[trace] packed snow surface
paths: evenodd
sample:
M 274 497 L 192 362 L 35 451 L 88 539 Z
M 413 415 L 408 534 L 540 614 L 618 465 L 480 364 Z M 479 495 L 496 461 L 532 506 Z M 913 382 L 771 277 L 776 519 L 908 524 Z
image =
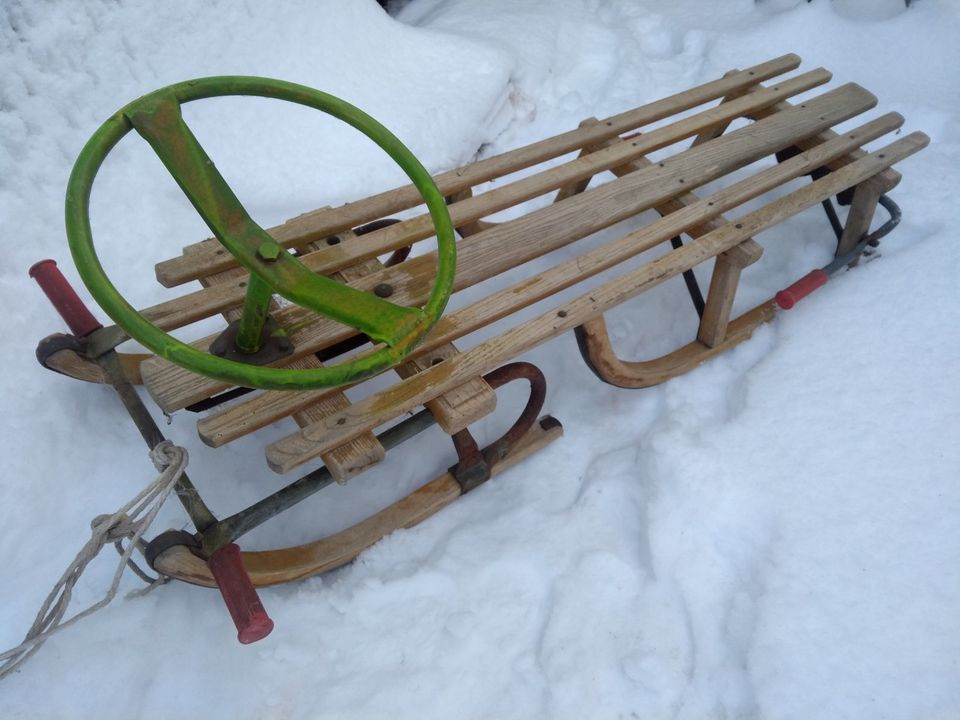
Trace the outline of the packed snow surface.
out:
M 6 236 L 0 278 L 5 367 L 2 378 L 5 469 L 0 483 L 0 647 L 17 645 L 47 591 L 85 539 L 90 518 L 119 506 L 154 476 L 144 447 L 110 391 L 44 372 L 32 358 L 36 341 L 62 325 L 25 271 L 37 259 L 53 256 L 78 288 L 62 228 L 63 192 L 75 155 L 102 120 L 130 100 L 165 84 L 209 74 L 256 74 L 304 83 L 346 98 L 384 122 L 435 172 L 570 129 L 587 116 L 604 117 L 788 52 L 834 71 L 834 85 L 857 81 L 933 139 L 929 148 L 900 165 L 903 223 L 882 245 L 880 258 L 858 266 L 705 367 L 653 389 L 629 392 L 600 384 L 585 368 L 569 335 L 528 354 L 551 382 L 546 409 L 565 423 L 565 438 L 413 529 L 394 533 L 340 572 L 261 592 L 277 629 L 260 644 L 238 646 L 223 606 L 213 592 L 179 583 L 115 604 L 54 639 L 0 687 L 3 718 L 940 718 L 960 718 L 960 316 L 955 295 L 960 263 L 956 218 L 960 184 L 960 9 L 956 0 L 919 0 L 906 10 L 893 1 L 611 0 L 412 0 L 384 13 L 373 0 L 254 2 L 7 0 L 0 11 L 0 215 Z M 266 227 L 321 204 L 335 205 L 400 183 L 400 171 L 365 138 L 320 114 L 257 100 L 217 100 L 188 107 L 188 122 L 248 208 Z M 164 299 L 151 266 L 208 233 L 145 144 L 130 136 L 117 147 L 97 181 L 92 207 L 94 237 L 108 273 L 137 306 Z M 403 495 L 453 462 L 448 439 L 435 430 L 394 451 L 383 466 L 344 487 L 331 487 L 243 540 L 247 548 L 294 544 L 346 527 Z M 178 413 L 164 429 L 191 452 L 191 473 L 217 511 L 234 511 L 284 482 L 263 467 L 260 439 L 215 452 L 199 443 L 190 413 Z M 745 275 L 736 308 L 744 310 L 831 256 L 829 227 L 813 210 L 760 239 L 767 252 Z M 608 318 L 620 353 L 651 358 L 688 340 L 696 325 L 681 283 L 676 280 L 616 310 Z M 75 592 L 76 609 L 96 600 L 108 584 L 115 559 L 105 554 L 82 578 Z M 477 430 L 491 439 L 517 410 L 519 399 L 503 395 L 496 416 Z M 171 501 L 155 529 L 187 526 L 181 509 Z

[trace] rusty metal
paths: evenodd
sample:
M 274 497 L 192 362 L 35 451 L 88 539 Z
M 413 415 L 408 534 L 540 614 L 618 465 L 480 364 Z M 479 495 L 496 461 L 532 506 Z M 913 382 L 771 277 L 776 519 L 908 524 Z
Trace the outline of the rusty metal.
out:
M 494 390 L 514 380 L 525 379 L 530 383 L 530 394 L 524 410 L 510 428 L 499 438 L 481 450 L 470 432 L 466 428 L 451 436 L 460 461 L 450 468 L 450 472 L 460 485 L 463 493 L 468 492 L 489 479 L 491 468 L 508 455 L 516 444 L 533 426 L 542 410 L 546 394 L 546 380 L 539 368 L 529 362 L 515 362 L 500 367 L 484 376 L 485 380 Z
M 218 336 L 210 346 L 210 352 L 214 355 L 238 362 L 254 365 L 267 365 L 290 355 L 293 351 L 293 346 L 289 338 L 272 317 L 267 316 L 261 329 L 256 351 L 250 352 L 243 350 L 237 340 L 244 327 L 243 319 L 232 322 L 223 333 Z
M 84 341 L 71 334 L 55 333 L 41 340 L 36 349 L 36 357 L 39 363 L 44 367 L 55 372 L 62 372 L 49 361 L 51 357 L 62 351 L 70 351 L 86 358 L 86 345 Z
M 448 470 L 460 486 L 463 495 L 487 481 L 491 476 L 491 469 L 475 439 L 467 427 L 451 436 L 459 462 Z
M 167 550 L 176 546 L 185 546 L 198 556 L 202 556 L 200 550 L 200 543 L 196 535 L 180 530 L 168 530 L 159 534 L 146 544 L 143 550 L 144 557 L 151 568 L 155 570 L 154 561 Z

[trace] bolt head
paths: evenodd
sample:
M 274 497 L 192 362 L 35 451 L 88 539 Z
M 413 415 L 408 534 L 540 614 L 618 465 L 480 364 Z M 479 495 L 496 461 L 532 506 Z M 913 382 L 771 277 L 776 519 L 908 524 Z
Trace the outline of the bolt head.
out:
M 267 241 L 260 245 L 257 251 L 257 256 L 265 262 L 276 262 L 280 255 L 281 249 L 278 243 L 274 241 Z

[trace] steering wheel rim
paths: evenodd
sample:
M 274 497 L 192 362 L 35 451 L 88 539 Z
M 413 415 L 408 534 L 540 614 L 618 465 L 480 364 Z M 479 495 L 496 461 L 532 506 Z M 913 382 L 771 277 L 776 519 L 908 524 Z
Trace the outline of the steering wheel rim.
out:
M 66 200 L 66 230 L 73 260 L 83 281 L 104 311 L 131 336 L 157 355 L 191 371 L 240 386 L 274 390 L 321 388 L 354 382 L 392 367 L 405 357 L 438 320 L 452 292 L 456 261 L 454 231 L 444 198 L 428 172 L 404 144 L 375 119 L 344 100 L 312 88 L 275 79 L 244 76 L 215 76 L 173 84 L 137 99 L 110 117 L 89 139 L 75 162 L 68 184 Z M 197 100 L 231 95 L 252 96 L 279 99 L 318 109 L 356 128 L 379 146 L 401 167 L 420 193 L 431 215 L 438 243 L 435 283 L 425 304 L 415 312 L 404 313 L 405 325 L 384 347 L 358 359 L 341 364 L 309 369 L 290 369 L 253 365 L 218 357 L 199 350 L 175 338 L 149 322 L 132 307 L 109 280 L 94 249 L 89 216 L 89 202 L 94 179 L 110 150 L 135 127 L 132 117 L 173 97 L 178 105 Z M 240 258 L 211 225 L 218 238 L 246 267 L 263 279 L 257 268 Z M 280 249 L 286 264 L 294 257 Z M 186 193 L 184 182 L 170 171 Z M 389 304 L 393 309 L 415 310 Z M 272 290 L 284 294 L 271 282 Z M 189 198 L 203 215 L 193 197 Z

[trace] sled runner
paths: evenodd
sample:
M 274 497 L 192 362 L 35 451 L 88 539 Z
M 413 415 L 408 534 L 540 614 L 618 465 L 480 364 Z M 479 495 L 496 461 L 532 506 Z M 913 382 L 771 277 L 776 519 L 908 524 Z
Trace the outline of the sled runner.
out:
M 903 117 L 889 113 L 838 133 L 831 129 L 875 107 L 876 97 L 852 82 L 815 95 L 805 94 L 832 79 L 823 68 L 784 78 L 801 63 L 796 55 L 786 55 L 612 117 L 586 120 L 571 131 L 431 177 L 403 145 L 376 121 L 339 99 L 302 86 L 261 78 L 219 77 L 186 82 L 153 92 L 123 108 L 95 133 L 77 160 L 67 193 L 67 231 L 75 264 L 88 289 L 115 324 L 104 328 L 83 305 L 49 259 L 30 269 L 72 330 L 43 339 L 37 357 L 50 369 L 87 381 L 112 383 L 151 448 L 164 439 L 132 386 L 141 383 L 162 412 L 199 411 L 199 437 L 218 448 L 276 422 L 289 422 L 290 434 L 266 445 L 266 463 L 275 472 L 303 471 L 301 478 L 230 517 L 217 518 L 186 474 L 176 490 L 197 532 L 167 531 L 148 542 L 144 553 L 154 570 L 189 582 L 220 587 L 244 643 L 261 638 L 272 627 L 253 588 L 306 577 L 344 564 L 389 532 L 413 525 L 562 435 L 561 424 L 542 411 L 546 388 L 542 372 L 517 356 L 571 330 L 588 365 L 601 380 L 621 387 L 644 388 L 678 376 L 749 337 L 755 328 L 826 282 L 830 274 L 851 265 L 896 224 L 900 213 L 886 195 L 901 178 L 891 166 L 926 146 L 929 138 L 916 131 L 868 153 L 863 146 L 901 128 Z M 180 104 L 223 95 L 257 95 L 303 104 L 336 116 L 369 136 L 407 172 L 412 184 L 333 208 L 323 207 L 266 230 L 254 223 L 180 116 Z M 87 205 L 93 179 L 109 150 L 131 129 L 146 139 L 216 236 L 184 248 L 181 255 L 156 265 L 156 277 L 164 287 L 185 287 L 183 296 L 136 312 L 105 277 L 93 247 Z M 387 451 L 435 423 L 452 437 L 457 463 L 404 499 L 343 532 L 298 547 L 241 553 L 235 542 L 248 531 L 331 483 L 342 482 L 383 460 Z M 733 319 L 731 311 L 741 272 L 759 259 L 763 250 L 753 237 L 822 202 L 838 237 L 835 261 L 812 271 L 771 299 Z M 630 298 L 682 275 L 700 319 L 696 338 L 660 358 L 633 362 L 616 357 L 607 334 L 603 313 Z M 468 428 L 495 409 L 499 389 L 519 379 L 529 388 L 529 400 L 517 421 L 499 440 L 481 449 Z M 613 240 L 593 245 L 579 241 L 653 208 L 660 218 Z M 217 315 L 225 318 L 222 331 L 189 344 L 167 333 Z M 352 403 L 342 391 L 385 372 L 393 383 Z M 507 280 L 497 277 L 566 246 L 567 258 Z M 488 217 L 546 195 L 553 202 L 500 223 Z M 639 266 L 625 262 L 666 242 L 673 249 Z M 114 349 L 131 337 L 153 351 L 148 355 L 118 353 Z M 704 294 L 691 269 L 712 260 L 712 277 Z M 472 300 L 443 315 L 449 296 L 469 287 Z M 436 249 L 410 257 L 411 245 L 435 238 Z M 877 204 L 885 207 L 890 218 L 870 233 Z M 473 334 L 497 322 L 496 334 L 479 342 Z M 574 299 L 550 299 L 577 285 L 585 288 Z M 832 202 L 850 206 L 842 225 Z M 417 208 L 420 213 L 399 222 L 390 216 Z M 764 204 L 748 212 L 740 206 L 759 197 Z M 591 285 L 586 282 L 610 269 L 615 274 Z M 519 313 L 539 302 L 538 313 Z

